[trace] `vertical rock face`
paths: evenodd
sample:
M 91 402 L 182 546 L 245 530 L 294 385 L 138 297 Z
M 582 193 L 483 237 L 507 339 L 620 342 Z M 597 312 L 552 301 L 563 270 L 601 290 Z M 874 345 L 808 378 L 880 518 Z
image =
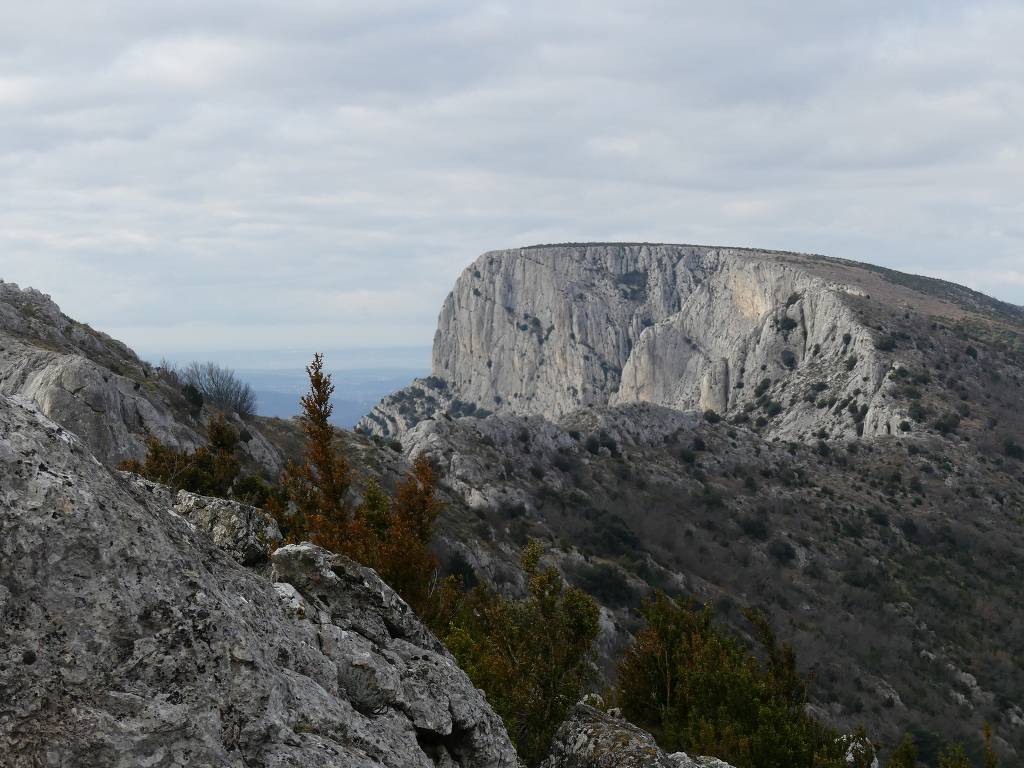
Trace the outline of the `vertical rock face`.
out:
M 422 626 L 405 603 L 371 571 L 309 544 L 284 547 L 274 552 L 271 578 L 243 567 L 253 544 L 274 538 L 277 529 L 244 508 L 191 496 L 173 500 L 168 491 L 104 469 L 83 443 L 27 403 L 0 395 L 0 700 L 0 762 L 13 768 L 48 766 L 305 766 L 423 768 L 446 766 L 512 767 L 517 758 L 499 719 L 437 640 Z
M 463 272 L 441 310 L 433 351 L 433 380 L 445 382 L 447 398 L 490 412 L 556 417 L 585 406 L 646 402 L 682 410 L 731 411 L 765 393 L 778 394 L 790 380 L 799 385 L 823 382 L 838 401 L 854 391 L 871 399 L 880 387 L 888 366 L 875 355 L 873 334 L 851 311 L 846 300 L 860 289 L 828 280 L 799 260 L 770 252 L 694 246 L 630 244 L 599 244 L 576 246 L 546 246 L 485 253 Z M 386 400 L 362 425 L 384 435 L 405 430 L 430 408 L 406 391 L 401 403 Z M 810 409 L 787 415 L 774 431 L 789 436 L 818 427 L 840 428 L 841 421 Z M 896 415 L 876 409 L 862 427 L 866 434 L 890 433 Z M 763 380 L 770 382 L 760 393 L 754 391 Z

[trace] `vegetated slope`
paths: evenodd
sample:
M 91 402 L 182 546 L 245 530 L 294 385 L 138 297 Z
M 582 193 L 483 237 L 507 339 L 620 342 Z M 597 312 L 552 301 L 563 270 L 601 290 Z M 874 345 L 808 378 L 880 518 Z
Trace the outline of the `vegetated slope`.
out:
M 598 244 L 487 253 L 464 272 L 442 310 L 434 355 L 434 375 L 386 399 L 361 423 L 364 431 L 399 439 L 407 455 L 428 450 L 443 468 L 450 491 L 471 513 L 445 516 L 446 544 L 457 567 L 513 587 L 517 578 L 511 553 L 530 536 L 553 542 L 565 574 L 597 595 L 606 607 L 606 653 L 629 631 L 639 597 L 656 586 L 714 600 L 727 620 L 737 604 L 759 604 L 771 613 L 813 675 L 813 694 L 827 718 L 846 728 L 862 721 L 890 744 L 904 728 L 916 730 L 924 744 L 951 737 L 975 743 L 984 719 L 992 722 L 1006 749 L 1024 750 L 1024 610 L 1018 594 L 1024 563 L 1024 326 L 1019 309 L 950 284 L 842 261 L 796 254 L 693 247 Z
M 553 556 L 570 579 L 596 593 L 604 604 L 602 654 L 610 661 L 636 621 L 634 609 L 645 590 L 660 587 L 713 600 L 728 621 L 739 604 L 759 604 L 774 615 L 781 637 L 795 640 L 804 666 L 814 673 L 813 694 L 826 717 L 841 726 L 865 721 L 886 742 L 907 727 L 971 741 L 986 718 L 1006 747 L 1024 750 L 1019 599 L 1022 512 L 1021 401 L 1024 360 L 1019 312 L 971 293 L 924 281 L 914 290 L 864 266 L 795 254 L 758 255 L 810 275 L 786 277 L 795 284 L 824 285 L 860 335 L 833 324 L 838 335 L 790 366 L 769 361 L 730 393 L 717 424 L 703 420 L 699 402 L 592 404 L 547 416 L 509 409 L 496 416 L 439 376 L 424 381 L 381 404 L 390 438 L 345 433 L 344 442 L 361 474 L 391 481 L 419 451 L 429 451 L 443 471 L 447 508 L 440 522 L 442 554 L 449 570 L 519 591 L 518 548 L 532 535 L 555 545 Z M 199 435 L 206 414 L 175 406 L 181 391 L 150 378 L 131 350 L 62 316 L 47 298 L 7 286 L 0 308 L 4 361 L 0 388 L 36 399 L 55 419 L 79 434 L 109 464 L 123 457 L 103 446 L 143 445 L 146 435 Z M 812 302 L 784 286 L 750 349 L 801 352 L 796 329 L 782 320 Z M 246 428 L 286 456 L 299 449 L 294 422 L 253 418 Z M 59 383 L 29 387 L 45 370 L 85 369 L 99 400 Z M 137 397 L 168 413 L 165 433 L 152 420 L 128 418 Z M 118 439 L 105 440 L 112 423 Z

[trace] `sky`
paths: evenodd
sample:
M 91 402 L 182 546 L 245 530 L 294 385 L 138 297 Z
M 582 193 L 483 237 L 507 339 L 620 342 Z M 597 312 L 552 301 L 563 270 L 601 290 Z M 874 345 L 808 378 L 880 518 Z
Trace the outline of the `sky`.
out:
M 0 5 L 0 278 L 45 290 L 70 314 L 127 342 L 150 359 L 231 356 L 245 367 L 273 366 L 281 350 L 331 349 L 357 360 L 364 349 L 423 349 L 430 345 L 440 304 L 461 270 L 485 250 L 549 242 L 618 240 L 750 246 L 828 254 L 954 280 L 1016 304 L 1024 298 L 1024 3 L 975 2 L 776 2 L 583 1 L 498 3 L 293 0 L 288 3 L 37 0 Z

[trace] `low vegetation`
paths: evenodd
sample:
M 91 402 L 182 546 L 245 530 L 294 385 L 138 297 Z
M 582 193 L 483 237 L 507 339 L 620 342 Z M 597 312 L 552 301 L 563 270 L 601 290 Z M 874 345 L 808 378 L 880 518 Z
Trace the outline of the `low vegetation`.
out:
M 239 440 L 239 434 L 227 421 L 221 413 L 210 419 L 207 432 L 209 445 L 197 447 L 194 451 L 179 450 L 161 443 L 153 437 L 148 441 L 146 457 L 141 461 L 127 460 L 118 465 L 118 469 L 136 473 L 177 490 L 185 490 L 209 496 L 229 497 L 240 471 L 240 462 L 235 453 Z
M 521 757 L 529 767 L 540 763 L 547 751 L 554 733 L 568 712 L 594 680 L 593 644 L 598 632 L 598 606 L 594 599 L 582 590 L 565 584 L 557 569 L 540 567 L 542 547 L 532 541 L 523 552 L 522 564 L 527 580 L 527 596 L 521 600 L 502 597 L 483 584 L 463 596 L 458 610 L 443 638 L 473 682 L 484 690 L 491 705 L 501 715 Z
M 249 385 L 238 378 L 234 371 L 212 362 L 193 362 L 177 374 L 180 379 L 187 394 L 194 402 L 196 393 L 201 397 L 201 402 L 205 402 L 220 411 L 236 413 L 243 418 L 250 418 L 255 414 L 256 406 L 255 393 Z
M 710 608 L 700 609 L 660 594 L 647 601 L 641 611 L 647 621 L 619 666 L 618 699 L 627 718 L 651 732 L 666 750 L 712 755 L 741 768 L 789 768 L 793 766 L 839 766 L 844 755 L 836 734 L 805 714 L 806 686 L 798 674 L 793 650 L 777 642 L 765 617 L 755 612 L 744 612 L 754 629 L 763 661 L 732 637 L 714 625 Z

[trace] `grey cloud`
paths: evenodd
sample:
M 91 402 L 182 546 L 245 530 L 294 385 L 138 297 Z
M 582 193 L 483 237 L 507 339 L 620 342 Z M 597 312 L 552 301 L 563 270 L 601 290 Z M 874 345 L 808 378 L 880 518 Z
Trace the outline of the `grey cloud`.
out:
M 5 8 L 0 45 L 0 278 L 43 286 L 69 311 L 145 349 L 253 349 L 297 338 L 311 347 L 429 344 L 440 300 L 461 268 L 482 250 L 543 241 L 619 238 L 737 244 L 822 252 L 956 279 L 1010 301 L 1024 303 L 1021 209 L 1024 198 L 1024 61 L 1014 52 L 1024 29 L 1020 5 L 997 3 L 810 3 L 725 2 L 708 7 L 670 2 L 374 3 L 371 9 L 330 2 L 142 4 L 110 1 L 97 3 L 42 2 Z

